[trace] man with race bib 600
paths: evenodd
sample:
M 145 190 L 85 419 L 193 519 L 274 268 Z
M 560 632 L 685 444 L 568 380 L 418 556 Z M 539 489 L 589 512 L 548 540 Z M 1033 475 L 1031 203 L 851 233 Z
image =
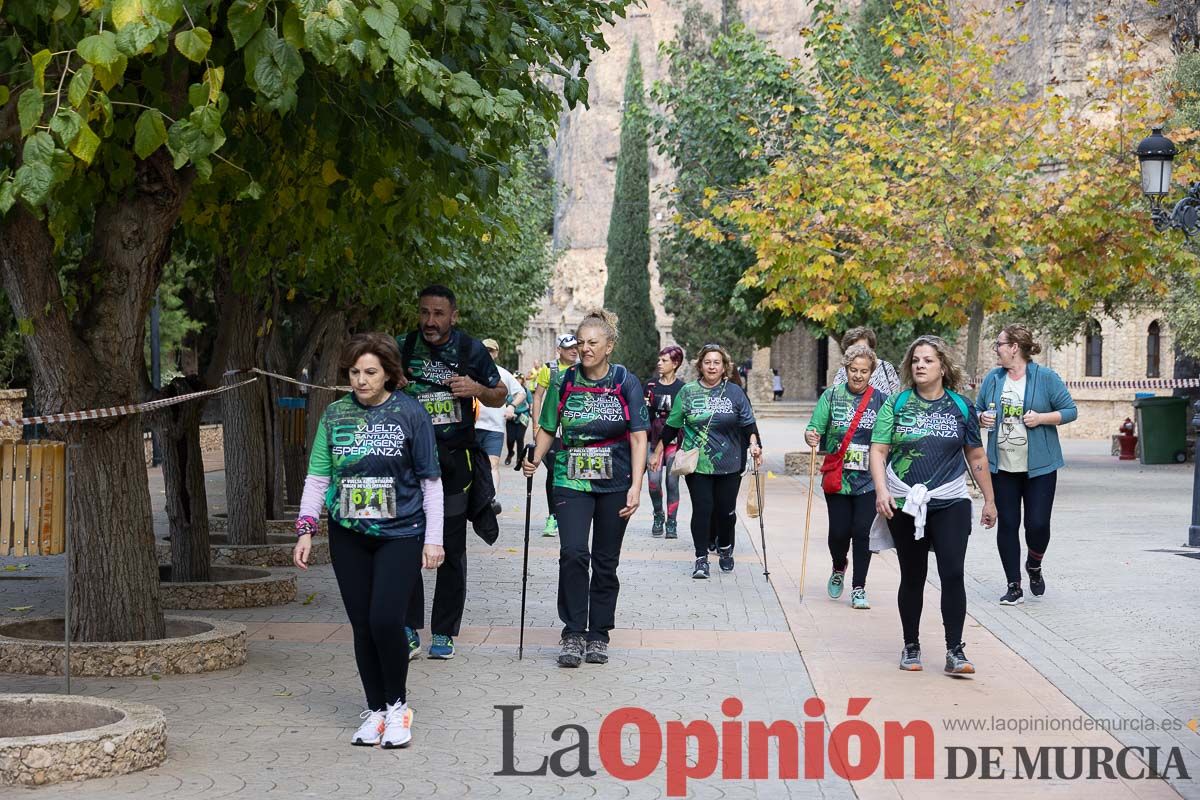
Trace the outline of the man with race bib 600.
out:
M 467 490 L 473 480 L 472 450 L 476 448 L 475 427 L 475 402 L 494 408 L 504 405 L 507 393 L 495 364 L 482 342 L 456 329 L 458 314 L 454 292 L 443 285 L 430 285 L 419 294 L 419 330 L 398 339 L 406 381 L 403 391 L 421 403 L 433 423 L 445 496 L 444 563 L 439 567 L 430 621 L 432 636 L 429 658 L 446 660 L 454 656 L 453 636 L 458 635 L 466 598 L 466 543 L 468 500 Z M 423 587 L 419 581 L 414 589 L 405 626 L 411 655 L 415 656 L 421 650 L 417 630 L 423 626 Z

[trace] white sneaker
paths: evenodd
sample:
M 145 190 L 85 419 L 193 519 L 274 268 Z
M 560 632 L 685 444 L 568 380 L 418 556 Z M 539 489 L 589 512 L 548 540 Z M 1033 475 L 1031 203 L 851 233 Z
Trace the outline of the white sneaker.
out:
M 388 705 L 384 720 L 384 728 L 380 741 L 381 747 L 385 749 L 402 748 L 407 747 L 412 740 L 411 727 L 414 712 L 404 703 Z
M 360 716 L 364 721 L 352 737 L 352 744 L 358 746 L 373 746 L 379 743 L 385 728 L 385 712 L 367 709 Z

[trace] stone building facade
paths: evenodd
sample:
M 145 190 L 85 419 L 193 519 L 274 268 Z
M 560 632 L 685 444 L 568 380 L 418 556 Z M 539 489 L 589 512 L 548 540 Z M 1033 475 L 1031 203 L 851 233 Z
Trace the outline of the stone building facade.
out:
M 522 369 L 553 357 L 555 334 L 573 329 L 586 311 L 603 303 L 607 228 L 614 187 L 625 70 L 633 42 L 638 44 L 647 85 L 665 76 L 666 64 L 657 51 L 658 44 L 672 38 L 681 18 L 681 0 L 649 0 L 605 34 L 612 50 L 598 55 L 589 71 L 592 107 L 563 114 L 553 158 L 561 196 L 555 219 L 554 244 L 562 253 L 546 296 L 518 349 Z M 1172 63 L 1171 36 L 1180 29 L 1179 1 L 1158 5 L 1132 0 L 1051 0 L 1015 5 L 997 0 L 964 0 L 956 5 L 997 34 L 1021 40 L 1011 48 L 1011 79 L 1022 80 L 1034 90 L 1050 81 L 1074 97 L 1087 94 L 1087 74 L 1115 69 L 1121 62 L 1115 25 L 1097 25 L 1098 15 L 1129 22 L 1139 39 L 1140 66 L 1159 67 Z M 1158 321 L 1159 375 L 1164 378 L 1174 377 L 1174 348 L 1169 328 L 1151 309 L 1118 321 L 1097 318 L 1103 344 L 1097 376 L 1087 375 L 1088 346 L 1084 336 L 1065 348 L 1048 348 L 1037 360 L 1055 369 L 1066 380 L 1145 380 L 1151 323 Z M 815 338 L 800 326 L 755 355 L 750 391 L 756 401 L 770 399 L 769 369 L 780 370 L 788 400 L 814 400 L 839 367 L 840 350 L 836 341 Z M 741 13 L 747 24 L 784 55 L 801 56 L 801 30 L 808 21 L 810 10 L 802 0 L 741 0 Z M 1081 389 L 1072 391 L 1081 410 L 1079 421 L 1062 429 L 1065 437 L 1107 437 L 1132 410 L 1133 389 Z M 662 194 L 672 177 L 663 157 L 651 151 L 652 227 L 668 215 Z M 652 295 L 663 343 L 671 342 L 671 318 L 664 308 L 652 251 Z M 993 363 L 991 326 L 986 324 L 979 361 L 981 373 Z M 1135 142 L 1149 121 L 1138 121 L 1130 136 Z M 715 16 L 720 0 L 705 0 L 704 4 Z M 1136 180 L 1136 166 L 1131 158 L 1129 180 Z M 965 346 L 965 328 L 958 339 L 960 352 Z M 988 16 L 976 13 L 1014 9 Z

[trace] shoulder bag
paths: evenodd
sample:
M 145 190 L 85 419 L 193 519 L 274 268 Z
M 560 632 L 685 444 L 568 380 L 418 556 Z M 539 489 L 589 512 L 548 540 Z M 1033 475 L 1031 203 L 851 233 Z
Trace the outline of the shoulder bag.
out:
M 820 468 L 822 475 L 822 490 L 828 494 L 835 494 L 841 490 L 843 476 L 844 456 L 858 427 L 862 417 L 870 401 L 874 388 L 868 385 L 860 401 L 846 433 L 837 452 L 827 454 Z
M 709 431 L 715 411 L 710 415 L 701 438 L 696 447 L 688 449 L 679 449 L 675 455 L 671 470 L 672 476 L 684 476 L 694 473 L 698 467 L 699 456 L 701 448 L 707 443 Z M 720 396 L 724 396 L 727 381 L 723 381 Z

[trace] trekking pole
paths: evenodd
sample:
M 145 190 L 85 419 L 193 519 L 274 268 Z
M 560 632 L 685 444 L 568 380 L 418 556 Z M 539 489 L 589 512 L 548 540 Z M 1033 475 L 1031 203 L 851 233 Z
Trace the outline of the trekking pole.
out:
M 758 504 L 758 517 L 760 528 L 760 534 L 763 556 L 764 578 L 769 582 L 770 575 L 767 562 L 767 551 L 765 539 L 765 524 L 763 518 L 763 512 L 764 508 L 761 478 L 758 465 L 756 463 L 753 472 L 756 493 Z
M 527 480 L 527 496 L 524 537 L 524 550 L 522 574 L 522 586 L 519 645 L 518 656 L 519 660 L 523 660 L 523 644 L 525 625 L 525 618 L 528 575 L 528 565 L 530 538 L 531 512 L 533 485 L 533 477 L 529 476 Z M 523 457 L 525 461 L 532 461 L 534 452 L 534 444 L 529 444 L 524 447 Z
M 813 486 L 816 464 L 816 449 L 810 446 L 810 461 L 808 479 L 807 507 L 803 543 L 801 571 L 799 581 L 799 591 L 800 603 L 803 603 L 804 587 L 805 582 L 807 557 L 813 500 Z

